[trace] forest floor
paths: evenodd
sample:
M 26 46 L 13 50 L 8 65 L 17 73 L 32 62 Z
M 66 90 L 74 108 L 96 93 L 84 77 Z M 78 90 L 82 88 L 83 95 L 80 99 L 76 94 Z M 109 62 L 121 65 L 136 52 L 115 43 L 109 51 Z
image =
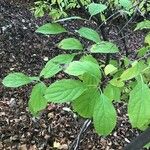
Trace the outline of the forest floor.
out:
M 30 10 L 30 7 L 21 4 L 17 6 L 15 3 L 11 4 L 2 0 L 0 2 L 0 149 L 5 150 L 47 150 L 60 149 L 65 150 L 69 149 L 69 146 L 77 136 L 85 120 L 76 115 L 71 109 L 69 105 L 59 105 L 49 104 L 47 108 L 42 112 L 39 118 L 33 118 L 29 112 L 27 105 L 32 86 L 25 86 L 21 88 L 9 89 L 11 88 L 5 88 L 1 83 L 2 80 L 8 73 L 18 71 L 25 73 L 25 74 L 34 76 L 38 75 L 47 60 L 63 52 L 56 48 L 55 44 L 59 42 L 62 37 L 69 36 L 64 34 L 60 36 L 45 36 L 35 33 L 36 28 L 44 23 L 51 22 L 48 16 L 39 19 L 34 17 Z M 106 137 L 101 137 L 96 134 L 92 125 L 86 131 L 81 138 L 78 150 L 120 150 L 140 133 L 138 130 L 132 129 L 128 120 L 126 104 L 121 102 L 116 105 L 118 116 L 118 121 L 117 126 L 110 136 Z M 126 38 L 126 47 L 125 47 L 123 40 L 116 40 L 120 38 L 116 27 L 111 25 L 105 28 L 106 34 L 109 39 L 117 43 L 123 53 L 127 47 L 130 52 L 130 58 L 135 51 L 135 50 L 142 46 L 144 37 L 144 33 L 140 32 L 133 33 L 132 29 L 126 28 L 123 32 L 131 35 Z M 86 26 L 96 28 L 96 24 L 80 20 L 75 22 L 70 21 L 64 24 L 68 30 L 72 31 L 81 27 L 82 26 Z M 50 80 L 50 82 L 63 77 L 63 74 L 59 74 Z M 86 44 L 89 42 L 82 41 Z

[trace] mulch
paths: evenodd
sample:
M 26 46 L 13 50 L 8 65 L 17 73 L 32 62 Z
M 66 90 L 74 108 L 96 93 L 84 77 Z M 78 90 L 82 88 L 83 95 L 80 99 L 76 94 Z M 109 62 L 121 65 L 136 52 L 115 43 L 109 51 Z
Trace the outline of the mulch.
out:
M 0 3 L 0 149 L 5 150 L 46 150 L 61 149 L 67 150 L 79 132 L 85 120 L 73 112 L 68 104 L 59 105 L 49 104 L 45 110 L 41 114 L 38 118 L 35 118 L 29 113 L 27 105 L 32 85 L 14 89 L 6 88 L 1 84 L 2 79 L 10 72 L 20 71 L 28 75 L 37 76 L 47 60 L 63 52 L 58 49 L 55 45 L 57 43 L 64 37 L 72 35 L 63 34 L 60 36 L 45 36 L 35 33 L 37 27 L 47 22 L 50 22 L 50 18 L 46 16 L 42 18 L 35 18 L 31 12 L 30 7 L 22 4 L 18 5 L 1 0 Z M 117 125 L 112 134 L 107 137 L 102 137 L 96 134 L 92 125 L 87 130 L 83 135 L 79 145 L 79 150 L 120 150 L 140 133 L 138 130 L 132 129 L 127 117 L 127 107 L 125 102 L 120 102 L 115 105 L 118 115 L 118 120 Z M 140 32 L 133 33 L 127 39 L 127 47 L 131 53 L 130 54 L 131 58 L 137 48 L 142 47 L 144 34 Z M 80 21 L 70 22 L 62 24 L 71 31 L 72 31 L 82 26 L 86 26 L 96 28 L 96 24 L 92 22 L 91 23 L 84 21 Z M 107 35 L 110 40 L 115 41 L 123 52 L 125 48 L 122 41 L 117 41 L 118 37 L 117 29 L 113 25 L 110 30 L 105 29 Z M 57 79 L 61 79 L 64 75 L 60 74 L 52 78 L 49 82 L 53 82 Z M 125 32 L 126 34 L 132 32 L 132 30 L 128 28 Z M 88 45 L 90 43 L 83 41 L 84 44 Z

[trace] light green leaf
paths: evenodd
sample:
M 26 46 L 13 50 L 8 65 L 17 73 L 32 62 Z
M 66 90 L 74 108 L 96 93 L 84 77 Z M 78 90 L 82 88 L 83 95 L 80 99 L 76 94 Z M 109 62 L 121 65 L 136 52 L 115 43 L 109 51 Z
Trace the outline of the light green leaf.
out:
M 138 23 L 135 29 L 136 30 L 149 29 L 150 29 L 150 20 L 145 20 L 143 21 Z
M 52 63 L 54 62 L 48 61 L 50 62 L 47 62 L 45 66 L 42 70 L 40 74 L 40 76 L 43 76 L 45 78 L 49 78 L 53 76 L 62 70 L 62 67 L 58 64 Z
M 111 133 L 114 128 L 116 124 L 116 119 L 117 117 L 115 109 L 113 105 L 109 99 L 103 94 L 102 93 L 99 100 L 96 104 L 94 110 L 93 118 L 94 126 L 96 130 L 96 131 L 98 134 L 106 136 Z
M 63 54 L 59 55 L 53 58 L 47 62 L 45 66 L 42 70 L 40 74 L 40 76 L 44 76 L 44 78 L 49 78 L 53 76 L 59 72 L 63 69 L 63 66 L 60 65 L 65 64 L 66 64 L 70 63 L 73 59 L 75 55 L 73 54 Z
M 46 91 L 45 96 L 46 99 L 50 102 L 58 103 L 69 102 L 74 100 L 80 96 L 86 89 L 86 86 L 81 82 L 77 80 L 65 79 L 63 80 L 57 81 L 49 86 Z
M 148 33 L 145 38 L 145 41 L 144 42 L 148 44 L 150 47 L 150 33 Z
M 95 105 L 99 99 L 100 95 L 97 89 L 98 88 L 88 88 L 83 94 L 73 101 L 72 106 L 73 106 L 73 110 L 77 112 L 80 115 L 85 118 L 91 118 L 93 115 L 93 113 Z
M 117 87 L 123 87 L 124 86 L 124 82 L 122 81 L 118 78 L 115 78 L 111 80 L 110 79 L 109 83 L 114 86 Z
M 83 61 L 81 62 L 85 61 L 89 61 L 94 63 L 98 65 L 99 65 L 98 61 L 91 55 L 85 55 L 81 57 L 80 61 Z
M 33 115 L 37 115 L 39 111 L 40 111 L 46 108 L 47 102 L 45 98 L 44 99 L 44 95 L 46 88 L 46 87 L 44 83 L 39 83 L 35 85 L 32 90 L 30 98 L 28 103 L 29 109 Z
M 67 39 L 63 39 L 58 45 L 58 46 L 60 49 L 69 50 L 83 50 L 83 47 L 79 40 L 78 40 L 74 38 L 65 38 Z
M 145 46 L 147 47 L 143 47 L 138 50 L 138 57 L 142 57 L 143 56 L 149 51 L 150 51 L 150 46 Z
M 96 64 L 92 62 L 86 61 L 80 62 L 82 61 L 74 61 L 70 63 L 68 67 L 67 67 L 65 71 L 67 74 L 77 76 L 85 74 L 83 73 L 87 73 L 89 74 L 98 81 L 99 81 L 101 76 L 100 67 Z
M 113 73 L 117 71 L 117 68 L 111 64 L 108 64 L 104 69 L 105 74 L 107 75 Z
M 96 43 L 99 43 L 101 40 L 98 33 L 94 30 L 86 27 L 83 27 L 78 30 L 77 31 L 80 35 L 81 36 Z
M 93 76 L 88 73 L 84 73 L 83 75 L 79 77 L 81 81 L 82 79 L 83 83 L 89 86 L 95 86 L 95 87 L 99 85 L 101 77 L 99 79 L 95 78 L 93 78 Z
M 92 45 L 91 50 L 90 48 L 91 53 L 115 53 L 119 52 L 119 51 L 118 47 L 114 44 L 110 42 L 103 42 L 96 44 Z
M 111 101 L 115 100 L 116 101 L 120 101 L 121 91 L 121 89 L 117 87 L 110 84 L 108 84 L 104 90 L 104 95 L 106 95 Z
M 106 11 L 107 6 L 103 4 L 94 3 L 90 3 L 88 6 L 88 10 L 92 17 L 93 16 L 97 14 L 102 13 L 105 9 Z
M 138 63 L 139 62 L 135 62 L 133 66 L 130 68 L 129 68 L 123 72 L 121 76 L 120 77 L 121 80 L 124 81 L 129 80 L 133 78 L 134 78 L 139 75 L 141 70 L 140 71 L 140 67 Z
M 76 54 L 61 54 L 51 59 L 50 61 L 57 64 L 66 64 L 70 63 L 73 59 L 75 55 Z
M 48 35 L 46 34 L 59 34 L 65 32 L 67 32 L 66 29 L 59 24 L 55 23 L 48 23 L 46 24 L 45 24 L 39 27 L 35 32 L 44 34 Z
M 25 85 L 32 82 L 32 81 L 29 77 L 22 73 L 16 72 L 15 73 L 11 73 L 4 78 L 2 82 L 4 86 L 9 87 L 18 87 L 24 85 Z
M 150 91 L 149 87 L 145 84 L 144 85 L 143 81 L 139 81 L 138 83 L 130 93 L 130 96 L 128 106 L 128 113 L 130 121 L 133 127 L 136 127 L 140 129 L 141 128 L 147 124 L 148 126 L 150 119 L 150 108 L 149 110 L 150 102 Z
M 119 0 L 120 5 L 126 10 L 130 10 L 132 7 L 132 1 L 130 0 Z

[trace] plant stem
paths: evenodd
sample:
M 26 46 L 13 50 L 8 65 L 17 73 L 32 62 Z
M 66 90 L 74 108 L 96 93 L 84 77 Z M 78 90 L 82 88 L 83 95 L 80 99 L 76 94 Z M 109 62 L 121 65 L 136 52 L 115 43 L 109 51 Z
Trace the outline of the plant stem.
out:
M 71 145 L 69 149 L 70 150 L 77 150 L 78 148 L 81 137 L 82 133 L 84 133 L 87 129 L 91 123 L 91 120 L 87 119 L 84 123 L 80 130 L 80 131 L 76 138 Z

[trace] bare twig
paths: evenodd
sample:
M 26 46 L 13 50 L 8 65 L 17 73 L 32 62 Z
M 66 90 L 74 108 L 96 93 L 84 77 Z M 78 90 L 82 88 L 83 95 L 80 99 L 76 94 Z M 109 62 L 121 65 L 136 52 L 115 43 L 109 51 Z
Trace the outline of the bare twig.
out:
M 69 149 L 70 150 L 77 150 L 80 142 L 81 136 L 87 129 L 91 123 L 91 120 L 87 119 L 84 123 L 83 126 L 82 126 L 80 131 L 76 138 L 71 145 Z

